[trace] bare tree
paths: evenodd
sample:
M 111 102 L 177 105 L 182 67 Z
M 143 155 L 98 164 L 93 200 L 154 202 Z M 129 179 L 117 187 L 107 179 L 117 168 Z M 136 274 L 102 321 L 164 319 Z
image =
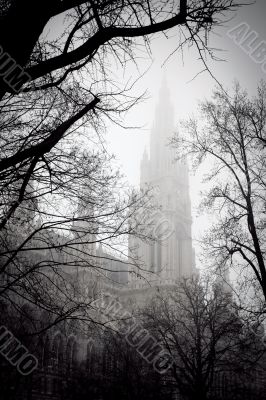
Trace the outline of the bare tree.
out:
M 36 135 L 34 141 L 29 139 L 24 145 L 3 156 L 0 162 L 0 172 L 17 166 L 21 163 L 35 163 L 60 141 L 68 130 L 89 112 L 90 116 L 92 111 L 105 113 L 115 109 L 120 112 L 125 108 L 118 107 L 119 98 L 114 107 L 113 100 L 116 94 L 120 94 L 126 90 L 119 88 L 118 83 L 113 81 L 112 63 L 125 67 L 128 61 L 134 61 L 140 44 L 133 39 L 141 36 L 148 51 L 149 46 L 148 35 L 178 26 L 183 29 L 182 34 L 185 40 L 178 45 L 182 46 L 187 41 L 195 42 L 201 54 L 205 50 L 213 54 L 202 38 L 201 34 L 222 23 L 223 15 L 237 8 L 241 3 L 232 0 L 202 1 L 201 2 L 181 0 L 179 4 L 174 1 L 153 2 L 149 1 L 140 4 L 133 1 L 62 1 L 52 1 L 37 5 L 29 0 L 23 3 L 15 0 L 9 0 L 6 12 L 2 12 L 0 28 L 0 41 L 2 52 L 0 56 L 1 66 L 0 78 L 2 94 L 12 92 L 20 78 L 19 72 L 15 72 L 15 79 L 8 81 L 8 74 L 14 74 L 13 68 L 15 64 L 25 68 L 25 72 L 30 76 L 31 83 L 22 89 L 26 91 L 57 88 L 56 94 L 50 98 L 51 92 L 47 92 L 45 99 L 52 109 L 60 91 L 61 101 L 69 103 L 73 113 L 65 114 L 61 112 L 61 118 L 57 115 L 55 126 L 46 126 L 42 130 L 40 125 L 37 132 L 42 132 L 38 141 Z M 58 15 L 56 22 L 59 26 L 60 35 L 56 39 L 43 37 L 42 33 L 47 24 Z M 16 106 L 21 112 L 21 103 L 7 96 L 8 100 L 12 102 L 12 111 Z M 20 35 L 14 35 L 9 31 L 15 26 Z M 128 96 L 126 104 L 130 105 Z
M 140 356 L 134 347 L 129 345 L 119 332 L 109 331 L 105 332 L 102 339 L 103 341 L 102 353 L 103 361 L 103 380 L 106 384 L 103 394 L 103 399 L 124 399 L 133 400 L 141 398 L 158 400 L 167 399 L 167 391 L 162 384 L 162 380 L 159 374 L 155 372 L 151 366 Z
M 54 150 L 49 155 L 49 171 L 45 172 L 47 167 L 45 162 L 35 170 L 25 192 L 25 197 L 20 199 L 16 183 L 20 183 L 22 171 L 16 177 L 18 181 L 2 187 L 2 197 L 7 204 L 3 204 L 8 211 L 13 206 L 12 215 L 2 214 L 1 249 L 1 275 L 0 294 L 2 299 L 14 309 L 23 312 L 24 302 L 31 304 L 37 312 L 35 321 L 31 325 L 38 333 L 40 326 L 39 322 L 43 321 L 43 312 L 50 313 L 49 327 L 65 319 L 74 319 L 81 318 L 90 322 L 93 309 L 89 306 L 98 294 L 98 285 L 107 284 L 112 285 L 120 273 L 126 275 L 133 265 L 141 267 L 133 258 L 126 258 L 126 243 L 129 235 L 138 235 L 145 240 L 145 235 L 134 216 L 143 207 L 148 210 L 148 197 L 128 190 L 121 194 L 121 177 L 115 172 L 110 171 L 110 160 L 102 154 L 81 151 L 72 147 L 66 151 Z M 123 261 L 117 266 L 112 267 L 112 262 L 122 257 Z M 130 227 L 128 223 L 129 217 L 131 221 Z M 41 324 L 41 330 L 46 328 Z
M 104 130 L 107 122 L 122 124 L 120 116 L 141 100 L 141 96 L 132 98 L 131 90 L 135 82 L 119 83 L 114 70 L 123 71 L 129 62 L 135 62 L 139 49 L 149 50 L 148 36 L 177 26 L 183 30 L 185 41 L 196 43 L 199 49 L 209 51 L 201 35 L 223 22 L 224 15 L 237 8 L 241 3 L 231 0 L 203 1 L 199 2 L 182 0 L 177 5 L 175 1 L 152 2 L 116 1 L 94 1 L 58 0 L 38 3 L 31 1 L 6 0 L 0 10 L 0 98 L 1 155 L 0 162 L 0 187 L 1 205 L 0 220 L 1 260 L 1 297 L 16 309 L 21 309 L 24 301 L 37 305 L 37 309 L 51 312 L 54 316 L 53 323 L 62 319 L 83 315 L 93 296 L 79 293 L 77 274 L 86 275 L 85 283 L 94 281 L 87 276 L 96 272 L 108 279 L 108 264 L 117 257 L 106 252 L 100 256 L 94 249 L 99 242 L 112 251 L 123 253 L 125 249 L 125 239 L 130 235 L 145 236 L 142 228 L 135 217 L 137 209 L 148 207 L 148 198 L 143 194 L 126 191 L 121 195 L 117 173 L 111 170 L 109 157 L 104 148 Z M 128 259 L 128 268 L 137 261 Z M 58 26 L 49 35 L 49 27 Z M 67 279 L 74 282 L 66 286 Z M 100 259 L 107 262 L 104 267 Z M 14 26 L 18 34 L 14 35 Z
M 158 2 L 149 0 L 141 3 L 134 1 L 107 0 L 99 1 L 67 0 L 62 1 L 58 0 L 42 3 L 37 6 L 34 1 L 30 0 L 23 3 L 16 0 L 11 0 L 6 2 L 4 9 L 1 16 L 0 41 L 2 47 L 20 66 L 25 67 L 32 81 L 48 75 L 49 86 L 61 82 L 71 73 L 92 62 L 94 58 L 99 58 L 109 52 L 115 52 L 118 58 L 122 51 L 129 56 L 134 46 L 134 42 L 125 38 L 144 37 L 159 32 L 178 26 L 184 27 L 188 32 L 189 40 L 198 40 L 201 45 L 200 36 L 201 32 L 209 29 L 220 22 L 223 13 L 233 10 L 241 3 L 231 0 L 201 1 L 187 0 Z M 68 15 L 69 21 L 66 30 L 59 17 L 60 31 L 65 33 L 59 38 L 47 44 L 41 37 L 42 32 L 51 19 L 63 15 Z M 10 91 L 4 79 L 1 79 L 2 91 Z M 13 30 L 14 25 L 19 33 L 15 36 Z M 60 75 L 55 78 L 54 71 L 59 71 Z
M 82 317 L 89 320 L 90 304 L 97 294 L 96 280 L 114 283 L 113 277 L 126 275 L 133 265 L 141 268 L 140 262 L 127 256 L 127 241 L 129 235 L 138 235 L 144 239 L 146 235 L 138 217 L 140 208 L 149 211 L 149 193 L 139 193 L 129 188 L 113 165 L 112 158 L 104 148 L 104 120 L 93 113 L 84 114 L 82 121 L 65 127 L 61 132 L 63 140 L 51 139 L 50 130 L 61 131 L 64 118 L 71 120 L 76 118 L 76 110 L 79 106 L 76 102 L 84 100 L 83 93 L 74 93 L 70 90 L 61 93 L 51 88 L 45 91 L 24 93 L 22 97 L 12 96 L 1 105 L 1 129 L 0 140 L 3 154 L 7 156 L 16 150 L 15 158 L 27 153 L 26 159 L 3 169 L 0 179 L 1 212 L 0 217 L 0 227 L 1 281 L 0 296 L 14 308 L 22 310 L 24 301 L 31 303 L 39 311 L 36 315 L 37 320 L 41 319 L 42 310 L 49 312 L 54 316 L 49 326 L 66 319 Z M 120 107 L 113 92 L 114 108 L 109 104 L 108 114 L 111 118 L 136 103 L 136 99 L 125 99 Z M 67 94 L 71 92 L 70 101 L 66 102 Z M 123 263 L 117 263 L 117 258 L 123 258 Z M 97 251 L 100 243 L 103 251 Z
M 221 90 L 215 91 L 213 100 L 202 103 L 201 108 L 202 121 L 199 123 L 193 118 L 185 124 L 185 134 L 177 136 L 174 140 L 174 145 L 182 152 L 191 155 L 196 167 L 205 161 L 209 163 L 209 170 L 205 177 L 208 184 L 208 189 L 203 198 L 203 208 L 211 210 L 214 216 L 212 227 L 204 239 L 205 249 L 211 255 L 212 263 L 223 270 L 231 265 L 238 272 L 242 271 L 243 267 L 248 267 L 248 272 L 245 279 L 254 277 L 258 283 L 266 300 L 265 238 L 265 180 L 266 176 L 265 161 L 265 142 L 266 88 L 263 81 L 258 89 L 257 96 L 251 100 L 237 83 L 231 96 Z
M 245 384 L 240 380 L 246 380 L 249 372 L 263 352 L 263 347 L 260 342 L 251 349 L 255 339 L 248 334 L 243 335 L 243 324 L 233 306 L 232 298 L 228 292 L 224 292 L 220 285 L 212 285 L 210 279 L 200 279 L 196 277 L 184 280 L 174 287 L 161 291 L 144 313 L 147 325 L 155 337 L 157 337 L 172 356 L 173 364 L 167 375 L 167 382 L 185 398 L 196 399 L 223 398 L 222 392 L 226 390 L 225 398 L 238 398 L 239 393 L 237 388 L 240 383 Z M 228 387 L 224 389 L 220 377 L 225 374 L 228 378 Z

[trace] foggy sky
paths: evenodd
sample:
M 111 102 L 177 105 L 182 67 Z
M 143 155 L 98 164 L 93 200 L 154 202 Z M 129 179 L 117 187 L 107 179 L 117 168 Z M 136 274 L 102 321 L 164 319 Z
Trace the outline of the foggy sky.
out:
M 149 148 L 150 130 L 153 122 L 155 109 L 162 80 L 166 77 L 175 111 L 175 120 L 177 125 L 178 120 L 187 118 L 192 114 L 196 114 L 198 101 L 210 97 L 216 83 L 207 72 L 199 75 L 193 80 L 192 79 L 204 68 L 195 48 L 184 49 L 183 53 L 175 51 L 178 45 L 177 27 L 167 32 L 168 40 L 162 34 L 158 34 L 151 44 L 153 61 L 144 53 L 138 63 L 141 73 L 150 67 L 148 71 L 138 82 L 131 93 L 133 95 L 139 95 L 143 90 L 148 89 L 149 99 L 132 109 L 125 117 L 123 123 L 128 126 L 142 126 L 142 129 L 131 129 L 125 130 L 112 124 L 107 127 L 106 137 L 108 151 L 116 156 L 117 164 L 125 175 L 129 184 L 137 186 L 139 182 L 140 162 L 145 146 Z M 210 36 L 209 46 L 218 49 L 216 55 L 226 61 L 214 62 L 209 60 L 208 65 L 211 71 L 219 82 L 227 89 L 231 87 L 234 80 L 238 80 L 242 87 L 246 88 L 250 94 L 254 93 L 260 79 L 265 79 L 265 73 L 261 70 L 261 66 L 257 64 L 237 45 L 227 36 L 227 32 L 232 28 L 243 22 L 249 24 L 250 28 L 258 33 L 258 41 L 266 40 L 265 18 L 266 14 L 266 0 L 258 0 L 253 4 L 244 6 L 222 27 L 217 28 Z M 190 186 L 193 214 L 193 236 L 197 238 L 201 228 L 207 227 L 207 223 L 203 217 L 197 217 L 196 210 L 200 197 L 198 192 L 202 189 L 199 176 L 190 176 Z M 126 77 L 137 78 L 138 72 L 135 67 L 128 65 L 125 72 Z M 58 34 L 60 25 L 56 19 L 50 24 L 50 34 L 54 35 Z M 117 80 L 124 79 L 122 71 L 117 71 Z M 174 52 L 174 53 L 167 62 L 167 57 Z
M 192 114 L 196 114 L 198 101 L 210 97 L 216 83 L 206 71 L 192 81 L 196 74 L 203 69 L 202 63 L 198 60 L 198 53 L 193 49 L 185 50 L 182 58 L 181 52 L 174 53 L 166 63 L 162 66 L 168 55 L 172 53 L 178 45 L 174 30 L 168 34 L 174 37 L 167 39 L 161 37 L 153 41 L 152 47 L 154 60 L 151 68 L 141 80 L 139 87 L 148 89 L 150 97 L 145 103 L 135 107 L 125 119 L 127 125 L 144 125 L 144 129 L 131 130 L 127 131 L 114 127 L 108 132 L 107 137 L 109 144 L 109 150 L 115 154 L 122 169 L 131 184 L 138 185 L 139 181 L 139 165 L 145 146 L 148 148 L 150 129 L 153 123 L 155 106 L 158 100 L 158 92 L 164 76 L 166 76 L 171 93 L 171 97 L 175 110 L 175 121 L 187 118 Z M 210 36 L 210 46 L 219 49 L 215 55 L 227 61 L 209 62 L 208 64 L 212 72 L 220 83 L 227 89 L 231 87 L 234 80 L 238 80 L 242 87 L 246 88 L 250 94 L 254 94 L 259 80 L 265 79 L 265 73 L 261 70 L 261 66 L 257 64 L 239 47 L 226 34 L 230 29 L 243 22 L 248 23 L 251 29 L 258 33 L 258 42 L 266 39 L 265 19 L 266 15 L 266 0 L 259 0 L 254 4 L 242 7 L 224 27 L 216 29 Z M 190 176 L 190 189 L 192 201 L 193 217 L 193 237 L 198 238 L 201 231 L 209 225 L 204 216 L 198 218 L 196 209 L 200 199 L 199 191 L 203 189 L 198 176 Z
M 186 118 L 191 114 L 196 112 L 198 100 L 210 97 L 216 83 L 206 71 L 190 82 L 203 68 L 202 64 L 198 59 L 197 52 L 192 48 L 184 52 L 183 61 L 181 52 L 177 52 L 162 66 L 167 56 L 173 52 L 177 45 L 177 36 L 168 39 L 163 38 L 155 39 L 152 45 L 154 62 L 152 67 L 141 80 L 139 85 L 140 89 L 147 88 L 150 98 L 145 103 L 138 106 L 124 119 L 128 125 L 145 125 L 145 129 L 126 131 L 114 127 L 108 134 L 108 140 L 110 144 L 110 150 L 117 155 L 130 182 L 138 185 L 139 177 L 139 163 L 145 146 L 149 140 L 149 132 L 154 116 L 154 112 L 162 79 L 166 75 L 175 109 L 175 120 Z M 260 79 L 266 78 L 259 64 L 254 63 L 250 57 L 225 34 L 228 30 L 242 22 L 247 22 L 253 30 L 257 31 L 259 35 L 258 40 L 266 40 L 266 29 L 265 25 L 266 9 L 266 0 L 259 0 L 255 4 L 242 7 L 231 21 L 225 26 L 216 30 L 211 36 L 210 41 L 211 46 L 220 49 L 216 54 L 226 62 L 209 62 L 210 69 L 215 76 L 226 88 L 229 88 L 236 78 L 245 89 L 253 94 Z M 174 35 L 174 30 L 168 34 Z

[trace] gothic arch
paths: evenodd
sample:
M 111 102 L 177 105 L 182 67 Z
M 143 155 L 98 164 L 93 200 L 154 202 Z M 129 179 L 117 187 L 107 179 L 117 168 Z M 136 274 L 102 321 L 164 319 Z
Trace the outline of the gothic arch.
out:
M 66 367 L 68 371 L 71 371 L 76 365 L 78 359 L 77 354 L 77 349 L 78 351 L 77 345 L 77 341 L 75 336 L 74 335 L 70 335 L 67 341 L 66 348 Z
M 51 343 L 50 339 L 48 335 L 47 334 L 42 343 L 41 358 L 41 368 L 46 368 L 50 365 L 51 359 Z
M 108 374 L 111 371 L 112 367 L 112 363 L 111 356 L 108 350 L 104 348 L 102 356 L 103 358 L 103 372 L 104 374 Z
M 109 351 L 108 352 L 108 348 L 105 348 L 103 351 L 102 355 L 103 369 L 103 373 L 108 375 L 111 372 L 116 374 L 119 368 L 119 362 L 115 354 L 114 354 Z
M 52 364 L 54 369 L 59 370 L 63 369 L 64 363 L 64 340 L 61 333 L 57 332 L 54 336 L 52 340 L 51 349 L 51 358 Z
M 86 350 L 86 363 L 87 371 L 90 373 L 88 374 L 92 374 L 95 369 L 96 354 L 96 350 L 95 343 L 91 340 L 90 339 L 87 343 Z

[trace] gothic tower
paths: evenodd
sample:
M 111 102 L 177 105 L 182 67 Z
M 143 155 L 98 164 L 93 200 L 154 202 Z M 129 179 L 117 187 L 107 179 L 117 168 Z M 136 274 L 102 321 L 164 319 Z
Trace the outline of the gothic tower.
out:
M 188 169 L 186 162 L 175 161 L 175 150 L 169 147 L 169 141 L 174 132 L 174 110 L 170 100 L 170 93 L 165 83 L 160 90 L 158 103 L 150 139 L 150 155 L 145 149 L 141 163 L 140 185 L 141 189 L 148 185 L 154 188 L 156 205 L 160 207 L 160 211 L 153 218 L 154 233 L 158 233 L 164 224 L 166 229 L 162 234 L 158 234 L 158 239 L 153 242 L 145 242 L 135 239 L 129 241 L 129 255 L 134 251 L 143 263 L 144 269 L 150 272 L 143 278 L 143 272 L 132 274 L 131 282 L 133 287 L 142 287 L 147 279 L 153 285 L 173 283 L 177 279 L 190 276 L 195 272 L 194 251 L 192 246 L 191 229 L 192 224 Z

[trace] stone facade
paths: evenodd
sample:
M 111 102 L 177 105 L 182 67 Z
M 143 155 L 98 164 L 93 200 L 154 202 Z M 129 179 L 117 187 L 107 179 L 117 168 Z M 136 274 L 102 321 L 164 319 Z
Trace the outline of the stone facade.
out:
M 141 190 L 152 187 L 154 195 L 153 197 L 155 205 L 159 209 L 147 221 L 153 224 L 154 241 L 143 241 L 132 237 L 129 242 L 129 253 L 141 261 L 148 272 L 143 278 L 142 274 L 131 274 L 130 286 L 136 289 L 147 285 L 146 280 L 153 285 L 171 284 L 182 277 L 187 277 L 196 273 L 194 251 L 192 246 L 191 225 L 192 227 L 191 204 L 189 190 L 189 173 L 187 163 L 175 160 L 175 150 L 169 147 L 169 142 L 175 131 L 174 118 L 174 111 L 167 86 L 163 84 L 160 91 L 160 97 L 156 110 L 154 123 L 151 131 L 149 156 L 146 148 L 141 162 L 140 185 Z
M 153 215 L 155 229 L 162 233 L 164 223 L 169 231 L 164 232 L 164 237 L 154 241 L 146 242 L 130 238 L 129 243 L 129 258 L 132 254 L 133 248 L 137 249 L 137 256 L 144 266 L 143 270 L 131 271 L 132 263 L 109 254 L 101 246 L 89 245 L 85 250 L 93 259 L 94 268 L 64 267 L 64 260 L 58 260 L 62 265 L 62 274 L 66 279 L 66 287 L 69 287 L 69 293 L 75 292 L 87 295 L 88 299 L 103 293 L 109 293 L 116 297 L 129 310 L 137 306 L 142 306 L 157 293 L 158 286 L 167 290 L 174 282 L 182 277 L 190 276 L 196 272 L 192 245 L 191 230 L 192 223 L 189 190 L 188 168 L 186 163 L 174 163 L 174 153 L 167 145 L 167 139 L 174 134 L 174 112 L 166 85 L 163 85 L 160 92 L 160 100 L 156 110 L 155 121 L 151 132 L 150 155 L 145 150 L 141 164 L 141 172 L 140 187 L 143 191 L 147 185 L 152 186 L 154 191 L 154 200 L 160 211 Z M 31 381 L 24 392 L 23 385 L 18 391 L 20 399 L 44 400 L 49 399 L 59 400 L 75 398 L 74 388 L 78 379 L 76 372 L 77 365 L 79 371 L 90 368 L 90 354 L 91 338 L 83 340 L 77 328 L 73 329 L 67 324 L 66 331 L 59 326 L 57 331 L 51 331 L 43 337 L 43 342 L 37 346 L 38 350 L 39 367 L 33 374 Z M 66 239 L 58 234 L 50 232 L 54 243 L 63 243 Z M 75 230 L 81 234 L 86 231 L 86 223 L 76 222 Z M 94 213 L 92 209 L 87 209 L 85 205 L 79 205 L 78 212 L 82 215 L 86 212 Z M 75 247 L 69 255 L 75 266 Z M 41 253 L 37 255 L 40 259 L 46 255 Z M 93 234 L 90 242 L 96 242 Z M 101 352 L 97 346 L 98 357 Z M 104 360 L 100 364 L 105 365 Z

